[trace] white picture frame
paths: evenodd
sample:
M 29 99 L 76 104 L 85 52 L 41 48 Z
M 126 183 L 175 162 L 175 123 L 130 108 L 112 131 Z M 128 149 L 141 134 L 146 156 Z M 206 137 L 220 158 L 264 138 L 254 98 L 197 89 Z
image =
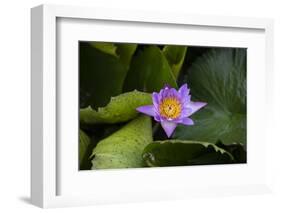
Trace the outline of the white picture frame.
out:
M 266 108 L 271 109 L 272 97 L 269 92 L 273 86 L 273 21 L 269 19 L 264 19 L 233 17 L 223 17 L 181 14 L 168 14 L 157 11 L 133 11 L 67 6 L 42 5 L 31 9 L 31 20 L 32 28 L 31 32 L 32 76 L 32 125 L 31 170 L 31 199 L 32 203 L 43 208 L 65 206 L 88 205 L 101 203 L 134 202 L 149 200 L 160 200 L 207 196 L 236 195 L 271 192 L 271 178 L 268 142 L 268 134 L 271 128 L 271 113 L 269 109 L 259 118 L 265 121 L 263 126 L 257 123 L 255 116 Z M 97 40 L 154 43 L 193 44 L 205 46 L 226 46 L 245 47 L 249 48 L 248 63 L 247 89 L 248 99 L 248 119 L 249 161 L 244 165 L 217 165 L 211 166 L 144 169 L 131 169 L 124 171 L 93 171 L 79 172 L 76 168 L 78 163 L 65 164 L 66 160 L 77 159 L 78 153 L 74 143 L 70 143 L 69 154 L 64 154 L 65 146 L 64 140 L 58 145 L 59 134 L 65 134 L 58 132 L 58 119 L 65 119 L 58 114 L 61 101 L 74 101 L 70 112 L 78 111 L 77 99 L 60 99 L 63 95 L 62 80 L 64 85 L 78 96 L 78 77 L 75 56 L 70 54 L 76 48 L 73 41 L 86 40 L 93 37 Z M 64 78 L 63 71 L 58 79 L 58 72 L 63 66 L 64 56 L 75 59 L 67 66 L 74 67 L 69 78 Z M 105 36 L 108 30 L 117 29 L 121 27 L 130 29 L 135 37 L 126 35 L 121 30 L 113 36 Z M 167 32 L 173 30 L 178 33 L 178 38 L 173 38 L 169 35 L 157 38 L 157 31 Z M 76 117 L 72 119 L 68 127 L 73 130 L 77 129 Z M 184 34 L 189 29 L 190 40 L 185 41 Z M 257 98 L 263 100 L 259 107 L 255 106 Z M 209 180 L 202 184 L 202 178 L 209 174 Z M 198 31 L 204 31 L 205 38 L 198 36 Z M 227 181 L 217 181 L 217 177 L 228 178 Z M 178 180 L 167 184 L 167 180 L 173 180 L 174 175 Z M 136 25 L 144 32 L 141 36 Z M 98 184 L 91 183 L 92 179 L 97 180 Z M 155 33 L 151 34 L 151 24 Z M 112 184 L 112 180 L 116 181 L 120 184 Z M 69 44 L 66 50 L 63 44 Z M 96 30 L 100 28 L 99 33 L 90 29 Z M 234 174 L 238 175 L 234 178 L 230 178 Z M 257 70 L 254 76 L 252 70 Z M 253 146 L 253 140 L 258 141 Z M 149 180 L 152 184 L 147 187 Z M 60 36 L 67 34 L 67 38 Z M 261 145 L 261 140 L 266 141 Z M 189 177 L 189 182 L 184 181 Z M 96 193 L 91 193 L 94 188 Z M 258 97 L 254 93 L 260 93 Z

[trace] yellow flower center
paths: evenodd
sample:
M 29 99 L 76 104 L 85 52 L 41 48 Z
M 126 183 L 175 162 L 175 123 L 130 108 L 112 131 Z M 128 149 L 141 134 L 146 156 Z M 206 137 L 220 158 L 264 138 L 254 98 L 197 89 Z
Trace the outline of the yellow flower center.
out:
M 170 97 L 168 98 L 163 99 L 159 106 L 159 111 L 161 116 L 166 118 L 167 119 L 175 119 L 179 117 L 181 113 L 181 105 L 179 101 L 176 98 Z

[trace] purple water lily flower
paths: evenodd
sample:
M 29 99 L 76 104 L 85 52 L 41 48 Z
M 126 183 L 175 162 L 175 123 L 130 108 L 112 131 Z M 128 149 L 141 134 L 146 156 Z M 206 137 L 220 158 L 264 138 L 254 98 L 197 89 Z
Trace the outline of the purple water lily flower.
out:
M 152 97 L 153 105 L 140 106 L 136 110 L 147 115 L 154 117 L 155 121 L 160 122 L 163 129 L 168 137 L 170 137 L 174 131 L 178 124 L 188 125 L 192 125 L 194 124 L 193 120 L 188 117 L 206 105 L 208 103 L 200 102 L 195 102 L 191 101 L 191 95 L 189 94 L 190 90 L 186 84 L 183 84 L 178 91 L 176 89 L 166 86 L 162 89 L 161 89 L 159 93 L 153 92 Z

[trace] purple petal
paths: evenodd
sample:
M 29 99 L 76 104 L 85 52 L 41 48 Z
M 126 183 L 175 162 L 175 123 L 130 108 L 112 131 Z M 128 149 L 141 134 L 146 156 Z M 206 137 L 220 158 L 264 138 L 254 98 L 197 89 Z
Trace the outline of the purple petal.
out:
M 183 106 L 185 107 L 191 99 L 191 95 L 189 95 L 190 90 L 188 89 L 187 84 L 185 84 L 181 86 L 178 92 L 179 94 L 179 96 Z
M 169 97 L 178 97 L 178 92 L 175 88 L 171 88 L 169 91 Z
M 191 101 L 191 95 L 188 95 L 184 97 L 180 97 L 181 102 L 183 107 L 187 108 L 188 103 Z
M 207 105 L 207 103 L 201 102 L 195 102 L 189 101 L 191 102 L 188 102 L 186 107 L 191 109 L 190 113 L 187 115 L 189 116 L 191 115 L 203 107 Z
M 135 109 L 137 110 L 137 111 L 145 114 L 150 116 L 154 116 L 156 115 L 154 106 L 152 105 L 147 105 L 145 106 L 141 106 Z
M 172 87 L 170 85 L 166 83 L 164 86 L 165 90 L 166 88 L 169 89 Z
M 170 89 L 166 87 L 167 88 L 165 88 L 160 91 L 161 99 L 162 99 L 166 98 L 168 93 Z
M 179 97 L 177 90 L 173 88 L 167 89 L 169 88 L 165 88 L 161 94 L 162 98 L 175 97 Z
M 160 102 L 159 98 L 159 94 L 155 92 L 153 92 L 152 96 L 153 104 L 157 109 L 158 107 L 158 106 Z
M 163 97 L 163 92 L 164 94 L 165 89 L 161 89 L 158 95 L 158 97 L 159 103 L 160 103 Z
M 190 102 L 191 100 L 191 95 L 188 95 L 187 98 L 187 102 Z
M 190 114 L 191 112 L 192 114 L 192 109 L 187 107 L 183 107 L 181 113 L 180 118 L 184 118 L 189 116 Z
M 174 131 L 177 125 L 178 124 L 171 122 L 167 121 L 163 121 L 162 120 L 161 125 L 165 132 L 168 138 L 170 138 L 170 137 Z
M 187 84 L 183 84 L 179 89 L 178 92 L 182 98 L 187 97 L 189 94 L 190 90 L 188 88 Z
M 188 125 L 194 125 L 194 123 L 192 119 L 187 117 L 185 118 L 183 118 L 180 122 L 181 124 Z
M 154 116 L 154 120 L 158 122 L 161 122 L 161 116 L 157 114 Z

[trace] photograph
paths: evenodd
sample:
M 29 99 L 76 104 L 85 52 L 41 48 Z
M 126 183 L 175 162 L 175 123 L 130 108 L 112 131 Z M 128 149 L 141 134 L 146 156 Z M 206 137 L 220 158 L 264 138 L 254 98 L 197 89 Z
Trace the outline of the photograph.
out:
M 229 209 L 237 212 L 243 210 L 276 208 L 280 197 L 278 182 L 280 174 L 280 160 L 279 125 L 281 117 L 278 83 L 280 73 L 276 72 L 275 47 L 278 43 L 276 33 L 276 18 L 272 18 L 271 14 L 281 16 L 278 11 L 260 10 L 248 4 L 219 7 L 213 3 L 196 11 L 194 5 L 169 6 L 165 10 L 162 4 L 127 7 L 127 4 L 118 2 L 118 7 L 104 3 L 103 8 L 96 5 L 40 5 L 31 8 L 28 31 L 30 66 L 20 66 L 17 70 L 22 71 L 22 67 L 30 68 L 28 79 L 30 94 L 25 100 L 29 100 L 30 118 L 27 113 L 16 113 L 29 118 L 30 126 L 29 156 L 14 159 L 25 159 L 28 165 L 15 167 L 25 170 L 28 183 L 24 185 L 31 197 L 21 197 L 21 203 L 25 202 L 41 208 L 52 208 L 56 209 L 73 207 L 92 208 L 85 206 L 115 206 L 110 212 L 117 211 L 115 205 L 132 204 L 131 212 L 137 209 L 141 212 L 147 211 L 135 206 L 151 202 L 157 212 L 162 205 L 167 212 L 186 208 L 187 203 L 191 212 L 198 210 L 198 206 L 204 207 L 203 212 L 221 209 Z M 4 91 L 19 104 L 2 104 L 19 108 L 21 95 L 12 96 L 9 89 L 15 80 L 22 82 L 22 77 L 12 79 Z M 3 110 L 11 122 L 6 126 L 21 130 L 9 114 L 18 110 Z M 1 169 L 8 172 L 8 179 L 19 176 L 8 171 L 19 172 L 18 169 Z M 6 42 L 8 49 L 5 53 L 14 52 L 10 42 Z M 19 140 L 23 146 L 16 150 L 21 152 L 26 145 Z M 11 152 L 7 152 L 6 159 L 11 159 Z M 14 207 L 14 203 L 7 203 L 7 208 Z M 12 193 L 17 186 L 5 191 Z M 16 42 L 25 46 L 27 42 Z M 16 16 L 15 20 L 23 20 Z
M 246 163 L 247 152 L 247 83 L 247 48 L 241 48 L 192 46 L 158 44 L 140 44 L 109 42 L 79 41 L 79 142 L 79 170 L 88 170 L 159 167 Z

